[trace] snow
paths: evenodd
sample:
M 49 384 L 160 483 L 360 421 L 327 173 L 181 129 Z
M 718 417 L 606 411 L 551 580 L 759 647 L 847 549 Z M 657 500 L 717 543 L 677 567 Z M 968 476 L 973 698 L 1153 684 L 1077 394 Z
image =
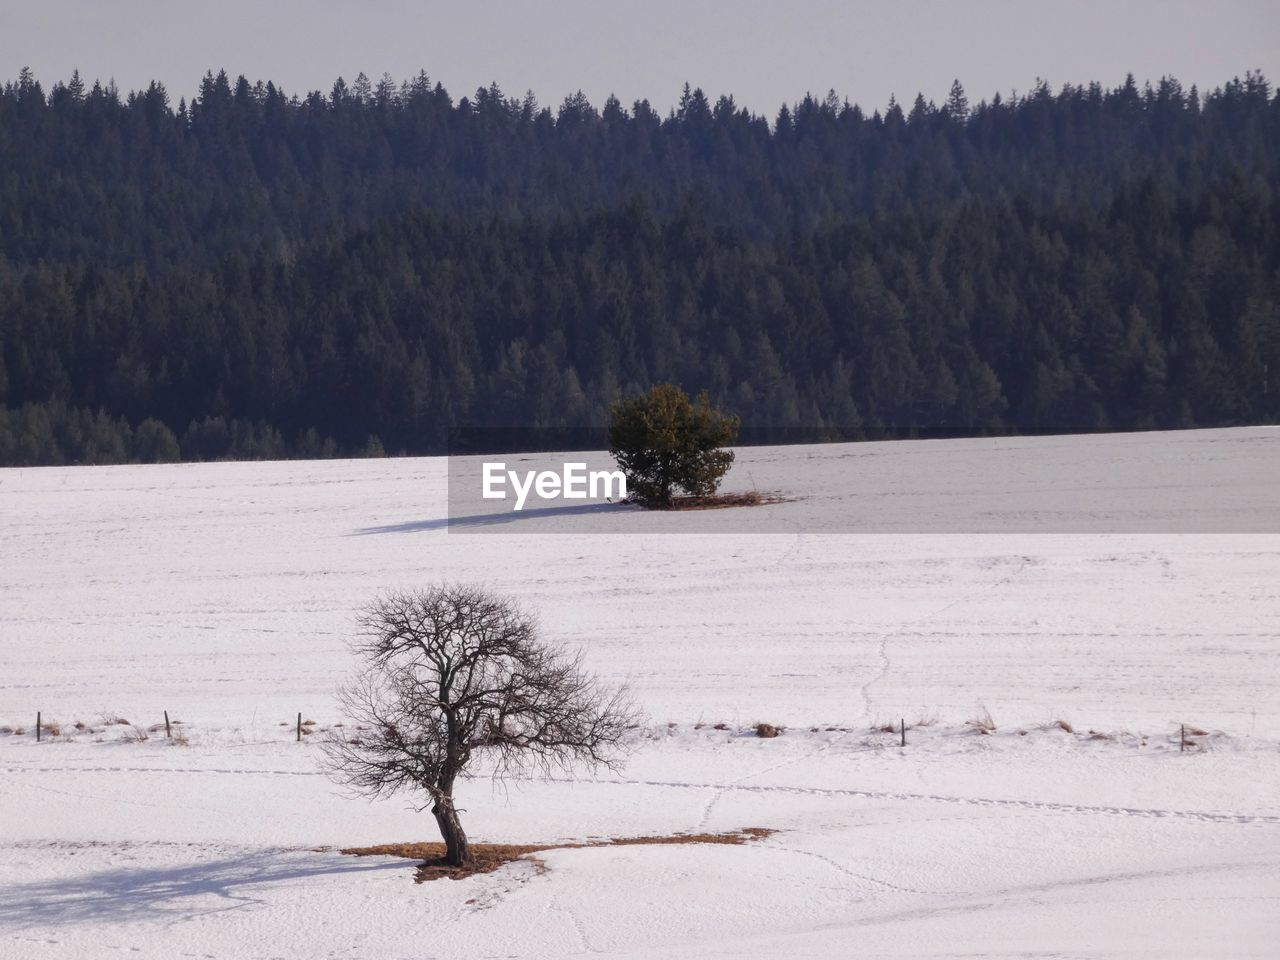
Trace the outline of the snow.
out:
M 796 499 L 764 508 L 671 515 L 609 507 L 447 528 L 446 461 L 435 459 L 0 470 L 0 724 L 26 730 L 0 739 L 0 958 L 135 957 L 936 957 L 1272 957 L 1280 928 L 1280 430 L 1253 428 L 1161 434 L 743 449 L 729 485 L 782 490 Z M 621 775 L 498 784 L 481 777 L 460 787 L 464 821 L 475 841 L 534 842 L 767 827 L 779 832 L 744 846 L 636 846 L 551 851 L 488 875 L 414 885 L 411 861 L 340 856 L 336 847 L 434 837 L 432 821 L 401 803 L 348 798 L 318 771 L 315 737 L 293 742 L 297 712 L 324 728 L 340 720 L 331 694 L 353 666 L 344 644 L 355 610 L 377 590 L 446 579 L 483 581 L 536 607 L 547 635 L 583 647 L 591 669 L 630 685 L 649 718 Z M 125 737 L 161 722 L 166 709 L 189 745 Z M 1206 731 L 1191 751 L 1178 751 L 1180 723 Z M 34 743 L 37 709 L 64 734 Z M 998 728 L 984 736 L 966 722 L 987 710 Z M 772 741 L 750 735 L 759 720 L 786 728 Z M 906 719 L 908 745 L 875 728 Z

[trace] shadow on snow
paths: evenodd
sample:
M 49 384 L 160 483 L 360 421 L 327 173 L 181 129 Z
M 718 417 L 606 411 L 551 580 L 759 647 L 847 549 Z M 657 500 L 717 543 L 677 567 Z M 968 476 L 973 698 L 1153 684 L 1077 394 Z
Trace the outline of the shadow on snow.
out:
M 150 919 L 186 920 L 266 903 L 254 893 L 265 893 L 261 888 L 324 876 L 391 871 L 412 871 L 417 865 L 410 861 L 382 862 L 356 861 L 335 853 L 313 855 L 314 861 L 308 863 L 298 851 L 266 850 L 245 855 L 168 867 L 114 868 L 79 876 L 68 876 L 11 886 L 0 904 L 0 927 L 42 927 L 78 923 L 91 924 Z
M 641 509 L 628 504 L 614 503 L 592 503 L 586 504 L 528 509 L 520 511 L 509 510 L 496 513 L 447 517 L 356 529 L 351 535 L 360 536 L 390 533 L 410 533 L 455 528 L 469 528 L 495 526 L 509 524 L 533 524 L 539 521 L 570 516 L 588 516 Z

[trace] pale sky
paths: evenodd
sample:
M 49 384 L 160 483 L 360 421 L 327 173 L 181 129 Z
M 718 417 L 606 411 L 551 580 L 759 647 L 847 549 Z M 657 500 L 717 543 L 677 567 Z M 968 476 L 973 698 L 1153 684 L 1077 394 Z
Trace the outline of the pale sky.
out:
M 644 97 L 665 113 L 687 80 L 713 97 L 732 92 L 740 103 L 771 117 L 781 104 L 832 89 L 869 109 L 883 107 L 891 93 L 908 105 L 918 91 L 941 103 L 954 77 L 960 78 L 972 102 L 1030 87 L 1039 76 L 1057 86 L 1097 79 L 1111 88 L 1132 71 L 1140 82 L 1169 74 L 1209 89 L 1253 68 L 1280 82 L 1280 3 L 1273 0 L 1076 0 L 973 0 L 969 3 L 898 0 L 894 2 L 650 0 L 640 5 L 587 0 L 473 3 L 396 0 L 226 0 L 196 3 L 183 0 L 58 0 L 0 0 L 0 79 L 15 79 L 22 65 L 30 66 L 46 87 L 78 67 L 87 81 L 113 79 L 125 90 L 162 80 L 174 100 L 191 96 L 206 68 L 275 82 L 291 94 L 329 88 L 339 74 L 350 82 L 361 69 L 375 81 L 385 70 L 398 80 L 424 69 L 457 99 L 494 80 L 511 96 L 532 88 L 541 103 L 554 106 L 578 88 L 599 106 L 611 91 L 627 104 Z

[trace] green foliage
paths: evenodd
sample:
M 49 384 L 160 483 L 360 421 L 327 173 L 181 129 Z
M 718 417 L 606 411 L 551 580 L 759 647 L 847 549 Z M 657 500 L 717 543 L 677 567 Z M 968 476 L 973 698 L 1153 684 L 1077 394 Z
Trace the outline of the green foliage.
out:
M 612 407 L 609 431 L 609 451 L 627 478 L 629 497 L 646 506 L 662 506 L 670 504 L 677 489 L 694 496 L 713 495 L 734 460 L 734 452 L 721 448 L 737 439 L 740 423 L 737 416 L 726 416 L 712 407 L 705 391 L 693 402 L 680 387 L 670 384 L 657 384 L 644 396 L 621 401 Z
M 45 91 L 28 71 L 0 93 L 0 464 L 97 463 L 173 457 L 170 431 L 184 460 L 442 453 L 451 427 L 601 427 L 616 399 L 673 381 L 740 415 L 753 440 L 822 439 L 1115 429 L 1276 422 L 1280 408 L 1280 100 L 1256 73 L 1201 96 L 1168 79 L 1153 87 L 1037 86 L 1017 99 L 974 103 L 958 83 L 941 109 L 926 102 L 869 115 L 833 96 L 790 105 L 774 123 L 691 88 L 670 117 L 612 100 L 599 111 L 578 95 L 552 111 L 488 87 L 458 101 L 425 76 L 290 97 L 272 85 L 208 74 L 194 99 L 174 104 L 159 84 L 131 94 L 76 79 Z
M 181 456 L 179 445 L 172 431 L 162 423 L 154 419 L 146 419 L 139 425 L 133 436 L 135 458 L 140 461 L 153 463 L 178 461 Z
M 308 458 L 330 458 L 338 456 L 336 442 L 330 437 L 321 437 L 313 427 L 302 433 L 293 445 L 284 443 L 278 430 L 263 422 L 255 423 L 211 417 L 191 424 L 179 442 L 171 429 L 161 421 L 148 418 L 135 429 L 125 420 L 80 408 L 70 408 L 57 400 L 46 403 L 28 404 L 12 409 L 0 407 L 0 465 L 18 466 L 171 462 L 179 460 L 236 460 L 277 459 L 293 455 Z

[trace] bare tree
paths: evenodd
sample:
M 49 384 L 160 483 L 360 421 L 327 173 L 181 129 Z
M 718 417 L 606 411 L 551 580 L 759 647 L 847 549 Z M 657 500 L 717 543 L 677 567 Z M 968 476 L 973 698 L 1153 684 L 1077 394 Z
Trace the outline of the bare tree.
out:
M 582 668 L 581 656 L 540 641 L 535 619 L 514 602 L 474 585 L 442 585 L 420 591 L 391 593 L 373 601 L 364 611 L 353 650 L 365 662 L 362 674 L 339 694 L 345 710 L 363 729 L 352 739 L 333 735 L 325 744 L 329 768 L 336 778 L 363 794 L 376 797 L 404 791 L 425 796 L 445 842 L 447 863 L 458 866 L 470 861 L 472 855 L 454 803 L 454 785 L 477 756 L 488 755 L 495 777 L 581 765 L 616 768 L 626 732 L 638 716 L 624 689 L 606 689 Z

